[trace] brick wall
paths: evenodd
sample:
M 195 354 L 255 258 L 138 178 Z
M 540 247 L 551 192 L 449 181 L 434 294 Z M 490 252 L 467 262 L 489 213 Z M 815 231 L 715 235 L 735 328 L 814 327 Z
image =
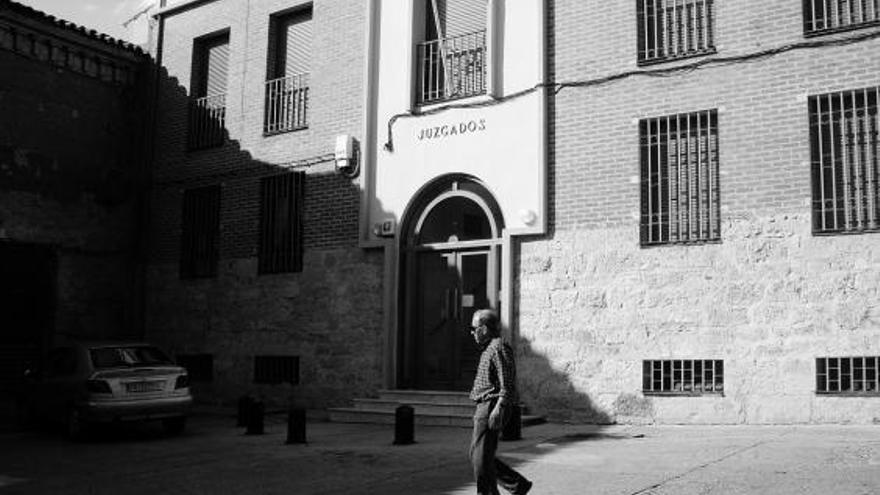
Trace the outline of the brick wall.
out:
M 804 43 L 800 3 L 768 4 L 740 1 L 716 2 L 716 55 L 638 68 L 636 64 L 636 2 L 596 4 L 571 0 L 551 0 L 548 21 L 553 31 L 549 64 L 554 82 L 589 81 L 635 72 L 600 84 L 563 88 L 550 98 L 550 165 L 552 237 L 522 244 L 518 292 L 524 390 L 532 405 L 553 415 L 609 421 L 761 423 L 876 421 L 880 408 L 876 400 L 829 400 L 814 395 L 813 361 L 819 355 L 871 355 L 880 352 L 872 299 L 880 290 L 880 265 L 873 248 L 876 234 L 819 238 L 811 236 L 809 132 L 806 95 L 880 85 L 880 36 L 854 43 L 789 50 L 790 45 Z M 720 159 L 721 245 L 639 248 L 639 119 L 718 108 Z M 641 359 L 724 358 L 729 381 L 723 398 L 646 398 L 641 395 Z M 784 47 L 780 53 L 675 72 L 668 69 L 712 58 L 745 56 Z M 870 35 L 876 28 L 810 39 L 814 42 Z
M 332 404 L 376 388 L 380 381 L 381 291 L 376 289 L 381 271 L 382 256 L 363 253 L 358 247 L 358 208 L 361 195 L 355 181 L 336 173 L 331 160 L 337 134 L 348 134 L 360 138 L 363 122 L 363 86 L 365 5 L 341 0 L 313 3 L 308 128 L 264 137 L 263 126 L 271 16 L 308 5 L 301 1 L 242 2 L 219 0 L 168 16 L 165 21 L 151 231 L 150 334 L 178 351 L 215 353 L 215 384 L 205 391 L 205 399 L 232 400 L 239 394 L 251 391 L 249 355 L 270 350 L 300 354 L 304 382 L 294 391 L 314 407 Z M 259 220 L 259 178 L 293 169 L 306 171 L 304 206 L 304 272 L 258 277 L 256 267 Z M 196 151 L 187 151 L 187 109 L 194 38 L 228 28 L 230 47 L 226 123 L 229 139 L 223 147 Z M 180 245 L 182 191 L 188 188 L 217 183 L 222 185 L 218 276 L 214 279 L 181 282 L 177 275 Z M 269 331 L 251 322 L 232 329 L 208 321 L 222 320 L 240 322 L 261 318 L 264 311 L 273 313 Z M 282 387 L 264 387 L 259 390 L 278 401 L 288 400 Z M 335 350 L 316 341 L 338 342 Z M 314 312 L 321 307 L 337 317 Z M 352 303 L 363 309 L 351 312 Z
M 53 300 L 43 297 L 30 301 L 31 311 L 53 321 L 49 334 L 106 338 L 137 335 L 137 278 L 138 206 L 143 151 L 147 58 L 138 52 L 103 41 L 55 22 L 19 4 L 4 4 L 0 10 L 0 101 L 3 116 L 0 120 L 0 243 L 44 248 L 54 253 Z M 9 315 L 22 313 L 19 308 L 3 307 L 6 325 L 16 328 L 3 336 L 15 340 L 17 332 L 34 333 L 40 331 Z

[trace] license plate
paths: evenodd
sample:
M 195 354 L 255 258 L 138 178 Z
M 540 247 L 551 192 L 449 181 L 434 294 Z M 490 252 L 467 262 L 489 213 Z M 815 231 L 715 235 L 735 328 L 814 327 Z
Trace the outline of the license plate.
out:
M 126 384 L 126 391 L 130 393 L 140 393 L 161 391 L 163 387 L 163 382 L 159 381 L 150 381 L 146 382 L 131 382 Z

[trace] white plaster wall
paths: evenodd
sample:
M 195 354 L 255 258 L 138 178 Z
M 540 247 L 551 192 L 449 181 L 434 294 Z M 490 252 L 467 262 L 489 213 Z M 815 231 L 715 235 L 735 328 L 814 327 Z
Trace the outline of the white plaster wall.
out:
M 375 164 L 367 171 L 367 226 L 391 218 L 399 221 L 415 193 L 434 178 L 448 173 L 466 173 L 481 179 L 498 200 L 508 228 L 528 227 L 520 220 L 520 210 L 531 210 L 539 216 L 534 225 L 542 224 L 545 214 L 545 164 L 543 146 L 543 94 L 539 91 L 499 103 L 486 96 L 453 101 L 452 105 L 486 103 L 476 108 L 454 108 L 427 115 L 410 116 L 415 80 L 412 65 L 414 51 L 412 2 L 394 2 L 400 9 L 384 4 L 378 16 L 379 31 L 376 53 L 377 77 L 373 95 L 376 100 L 376 115 L 372 125 L 376 125 Z M 506 2 L 499 8 L 503 45 L 501 61 L 502 98 L 534 87 L 542 81 L 543 17 L 540 0 L 524 0 L 516 2 Z M 393 150 L 387 150 L 389 121 L 399 114 L 407 114 L 391 123 Z M 425 130 L 442 132 L 441 138 L 419 139 Z M 479 127 L 476 131 L 452 133 L 451 128 L 461 129 L 473 122 Z

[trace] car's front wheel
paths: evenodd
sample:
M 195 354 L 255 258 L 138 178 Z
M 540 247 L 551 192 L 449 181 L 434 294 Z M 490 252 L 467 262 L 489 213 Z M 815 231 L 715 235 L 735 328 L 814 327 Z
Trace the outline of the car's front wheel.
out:
M 184 431 L 186 424 L 187 417 L 176 417 L 172 418 L 167 418 L 162 421 L 164 431 L 170 435 L 176 435 L 180 434 Z

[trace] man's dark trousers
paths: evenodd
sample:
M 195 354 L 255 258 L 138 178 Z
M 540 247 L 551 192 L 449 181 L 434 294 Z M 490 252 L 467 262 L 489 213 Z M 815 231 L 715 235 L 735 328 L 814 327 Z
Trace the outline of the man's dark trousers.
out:
M 525 487 L 527 479 L 495 457 L 500 431 L 489 429 L 489 415 L 496 401 L 492 400 L 477 404 L 474 420 L 473 434 L 470 449 L 470 457 L 477 486 L 477 492 L 481 495 L 495 495 L 499 493 L 497 487 L 498 483 L 510 493 L 517 494 Z

